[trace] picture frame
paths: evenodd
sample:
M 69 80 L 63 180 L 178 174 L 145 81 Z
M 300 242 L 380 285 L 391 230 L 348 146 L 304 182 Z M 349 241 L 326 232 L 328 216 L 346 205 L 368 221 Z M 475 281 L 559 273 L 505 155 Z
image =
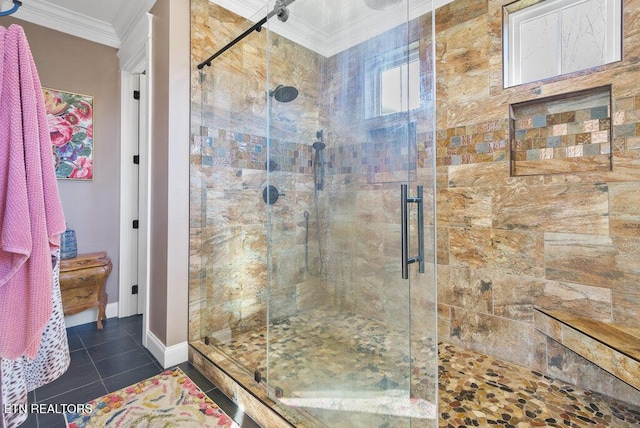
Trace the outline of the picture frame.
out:
M 83 180 L 93 180 L 93 107 L 94 103 L 92 96 L 42 87 L 52 145 L 52 151 L 55 168 L 56 178 L 60 179 Z

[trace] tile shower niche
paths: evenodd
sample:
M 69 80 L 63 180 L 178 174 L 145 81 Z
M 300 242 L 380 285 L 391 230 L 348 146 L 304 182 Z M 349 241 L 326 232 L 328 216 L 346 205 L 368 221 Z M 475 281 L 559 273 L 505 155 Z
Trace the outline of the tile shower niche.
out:
M 612 167 L 611 149 L 612 145 L 611 118 L 611 86 L 597 88 L 514 104 L 510 108 L 511 175 L 515 176 L 568 173 L 595 171 L 609 171 Z

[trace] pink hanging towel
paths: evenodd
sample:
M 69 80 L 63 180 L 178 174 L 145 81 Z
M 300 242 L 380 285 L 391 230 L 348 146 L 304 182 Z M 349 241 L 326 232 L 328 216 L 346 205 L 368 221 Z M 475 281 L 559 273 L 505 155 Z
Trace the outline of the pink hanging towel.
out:
M 49 131 L 40 81 L 24 31 L 20 26 L 12 25 L 0 32 L 0 184 L 0 358 L 15 359 L 23 355 L 33 359 L 38 351 L 42 332 L 51 315 L 53 282 L 51 257 L 52 251 L 59 247 L 60 235 L 65 229 L 65 222 L 56 182 Z

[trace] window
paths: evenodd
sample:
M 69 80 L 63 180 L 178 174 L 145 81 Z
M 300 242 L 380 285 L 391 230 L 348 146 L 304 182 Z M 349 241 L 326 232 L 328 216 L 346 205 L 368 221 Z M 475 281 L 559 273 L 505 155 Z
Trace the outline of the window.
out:
M 525 2 L 519 1 L 504 7 L 504 86 L 507 87 L 582 70 L 621 60 L 622 5 L 620 0 L 547 0 L 525 7 Z
M 419 42 L 416 41 L 403 48 L 397 49 L 389 53 L 372 58 L 365 61 L 365 117 L 370 118 L 397 113 L 420 107 L 420 75 Z

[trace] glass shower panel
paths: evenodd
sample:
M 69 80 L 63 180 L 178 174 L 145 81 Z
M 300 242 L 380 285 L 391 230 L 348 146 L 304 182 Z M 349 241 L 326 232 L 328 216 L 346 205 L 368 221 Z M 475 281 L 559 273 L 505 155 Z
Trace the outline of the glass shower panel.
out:
M 199 243 L 199 252 L 192 252 L 191 268 L 200 282 L 197 301 L 193 296 L 190 301 L 199 303 L 199 339 L 204 347 L 197 348 L 217 361 L 224 357 L 233 360 L 251 379 L 256 372 L 264 372 L 266 357 L 266 229 L 267 215 L 261 194 L 266 180 L 267 140 L 266 48 L 266 34 L 257 32 L 229 49 L 196 74 L 193 87 L 200 90 L 200 126 L 193 131 L 199 144 L 192 145 L 192 212 L 199 211 L 199 216 L 192 216 L 192 242 Z M 217 41 L 213 45 L 207 40 L 208 49 L 217 51 L 255 23 L 256 18 L 244 19 L 213 3 L 206 5 L 208 12 L 202 16 L 206 21 L 202 26 L 216 28 Z M 256 12 L 261 19 L 267 9 Z
M 284 414 L 306 426 L 355 427 L 390 426 L 436 426 L 437 375 L 433 176 L 434 111 L 431 1 L 392 0 L 373 9 L 364 1 L 321 1 L 297 0 L 287 3 L 287 22 L 272 20 L 268 22 L 267 51 L 268 122 L 266 191 L 267 233 L 267 340 L 266 391 Z M 402 279 L 401 185 L 407 185 L 410 199 L 416 200 L 421 185 L 424 228 L 424 273 L 418 273 L 418 262 L 409 265 L 409 279 Z M 418 204 L 408 203 L 408 258 L 418 255 Z
M 271 19 L 193 76 L 194 99 L 191 156 L 191 223 L 190 344 L 257 397 L 272 398 L 276 410 L 297 426 L 361 427 L 382 426 L 435 426 L 437 378 L 434 203 L 434 80 L 431 0 L 353 0 L 290 0 L 266 1 L 248 20 L 214 1 L 192 0 L 193 56 L 202 61 L 269 14 Z M 422 187 L 424 273 L 418 272 L 419 261 L 408 266 L 407 279 L 403 279 L 401 185 L 407 185 L 407 257 L 413 261 L 419 253 L 418 188 Z M 237 2 L 223 2 L 232 8 Z

